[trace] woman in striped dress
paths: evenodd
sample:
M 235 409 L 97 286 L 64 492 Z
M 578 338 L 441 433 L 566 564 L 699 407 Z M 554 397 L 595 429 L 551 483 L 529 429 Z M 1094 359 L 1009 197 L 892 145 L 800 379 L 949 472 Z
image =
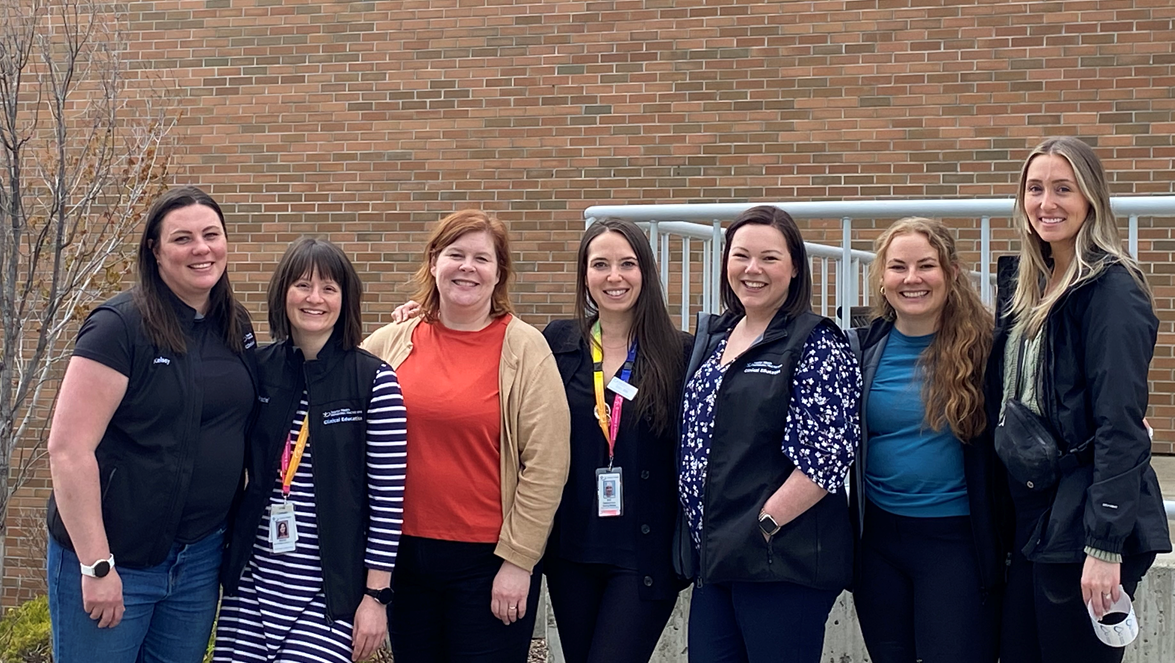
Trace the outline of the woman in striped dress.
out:
M 367 658 L 383 643 L 387 629 L 386 605 L 391 601 L 390 581 L 400 536 L 405 468 L 405 417 L 398 380 L 389 366 L 361 349 L 360 282 L 347 257 L 333 243 L 303 238 L 287 249 L 271 281 L 268 296 L 270 329 L 277 342 L 260 352 L 262 406 L 251 440 L 248 483 L 237 511 L 222 580 L 225 590 L 217 631 L 214 661 L 315 661 L 339 663 Z

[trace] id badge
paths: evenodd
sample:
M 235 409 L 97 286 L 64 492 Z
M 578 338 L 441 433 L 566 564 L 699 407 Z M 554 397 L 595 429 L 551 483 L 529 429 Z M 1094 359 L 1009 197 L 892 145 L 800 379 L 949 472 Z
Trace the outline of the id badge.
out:
M 608 384 L 607 388 L 630 402 L 634 399 L 638 391 L 638 388 L 623 380 L 618 377 L 613 377 Z
M 296 521 L 293 504 L 284 503 L 270 506 L 269 537 L 271 548 L 274 553 L 283 553 L 295 551 L 298 536 Z
M 614 517 L 623 515 L 622 475 L 620 466 L 611 468 L 598 468 L 596 472 L 598 517 Z

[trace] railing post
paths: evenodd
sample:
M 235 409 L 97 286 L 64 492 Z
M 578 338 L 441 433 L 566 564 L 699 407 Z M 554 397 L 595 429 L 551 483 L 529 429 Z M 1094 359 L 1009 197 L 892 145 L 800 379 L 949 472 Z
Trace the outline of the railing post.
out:
M 829 277 L 828 262 L 828 258 L 821 258 L 821 295 L 821 315 L 827 318 L 828 312 L 828 283 Z
M 659 222 L 655 220 L 651 220 L 649 223 L 649 242 L 654 255 L 655 262 L 660 266 L 661 260 L 659 254 Z
M 691 242 L 690 237 L 682 236 L 682 281 L 681 294 L 682 298 L 681 305 L 681 329 L 688 332 L 689 324 L 690 296 L 691 280 L 690 282 Z
M 670 236 L 669 232 L 661 234 L 661 251 L 662 259 L 659 264 L 660 266 L 660 273 L 661 283 L 664 295 L 667 299 L 669 288 L 669 262 L 671 257 L 670 244 L 669 240 Z
M 702 310 L 709 313 L 711 309 L 711 299 L 712 295 L 711 288 L 711 256 L 710 245 L 713 240 L 704 240 L 702 250 L 702 271 L 701 275 L 702 293 Z
M 981 293 L 981 298 L 984 303 L 990 305 L 992 302 L 992 295 L 990 279 L 991 268 L 990 229 L 990 217 L 984 215 L 981 219 L 981 245 L 980 274 L 981 281 L 980 285 Z
M 853 290 L 851 283 L 852 276 L 851 271 L 852 267 L 851 246 L 851 217 L 845 216 L 842 220 L 842 256 L 838 279 L 838 286 L 837 305 L 840 309 L 840 326 L 844 329 L 849 329 L 850 316 L 849 309 L 851 305 L 850 300 Z
M 720 275 L 723 244 L 723 234 L 721 220 L 715 219 L 713 223 L 713 236 L 711 244 L 711 265 L 712 269 L 710 274 L 712 295 L 710 313 L 717 313 L 721 307 Z
M 1138 259 L 1138 215 L 1133 214 L 1129 216 L 1128 233 L 1128 249 L 1131 256 L 1136 260 Z

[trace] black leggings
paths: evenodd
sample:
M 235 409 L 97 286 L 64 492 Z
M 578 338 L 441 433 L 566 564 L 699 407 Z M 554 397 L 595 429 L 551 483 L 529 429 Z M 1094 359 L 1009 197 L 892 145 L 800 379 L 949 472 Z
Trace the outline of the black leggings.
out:
M 399 546 L 396 569 L 393 577 L 394 597 L 389 609 L 389 622 L 393 654 L 396 663 L 525 663 L 528 657 L 540 589 L 541 569 L 536 568 L 531 577 L 525 616 L 507 627 L 491 613 L 491 597 L 493 581 L 503 561 L 494 554 L 495 544 L 456 542 L 407 536 L 403 536 Z
M 1107 646 L 1096 637 L 1083 600 L 1080 582 L 1084 563 L 1051 564 L 1030 562 L 1018 549 L 1013 554 L 1007 585 L 1001 643 L 1001 663 L 1121 663 L 1126 649 Z M 1152 554 L 1126 557 L 1119 568 L 1122 587 L 1133 600 L 1139 581 L 1156 556 Z
M 891 514 L 868 502 L 866 507 L 864 536 L 860 552 L 859 575 L 854 592 L 854 600 L 866 646 L 874 663 L 995 663 L 997 650 L 999 597 L 983 596 L 969 517 L 916 518 Z
M 550 598 L 566 663 L 647 663 L 673 610 L 676 599 L 643 601 L 638 596 L 642 578 L 636 571 L 603 564 L 587 564 L 549 558 L 544 564 Z

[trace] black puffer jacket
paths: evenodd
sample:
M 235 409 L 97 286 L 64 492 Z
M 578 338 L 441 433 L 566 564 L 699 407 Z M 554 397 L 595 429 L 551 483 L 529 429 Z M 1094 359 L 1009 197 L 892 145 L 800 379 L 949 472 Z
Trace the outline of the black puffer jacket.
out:
M 1040 403 L 1065 452 L 1092 441 L 1093 460 L 1064 473 L 1055 487 L 1051 507 L 1042 514 L 1022 552 L 1032 561 L 1058 563 L 1083 561 L 1085 547 L 1126 555 L 1172 551 L 1168 523 L 1157 478 L 1150 464 L 1151 445 L 1142 421 L 1146 412 L 1148 395 L 1147 373 L 1156 341 L 1158 322 L 1147 294 L 1138 286 L 1125 265 L 1109 264 L 1098 277 L 1069 290 L 1047 318 L 1042 353 Z M 999 260 L 996 334 L 988 367 L 988 402 L 991 421 L 998 421 L 1005 350 L 1013 320 L 1005 314 L 1015 290 L 1019 258 L 1008 256 Z

